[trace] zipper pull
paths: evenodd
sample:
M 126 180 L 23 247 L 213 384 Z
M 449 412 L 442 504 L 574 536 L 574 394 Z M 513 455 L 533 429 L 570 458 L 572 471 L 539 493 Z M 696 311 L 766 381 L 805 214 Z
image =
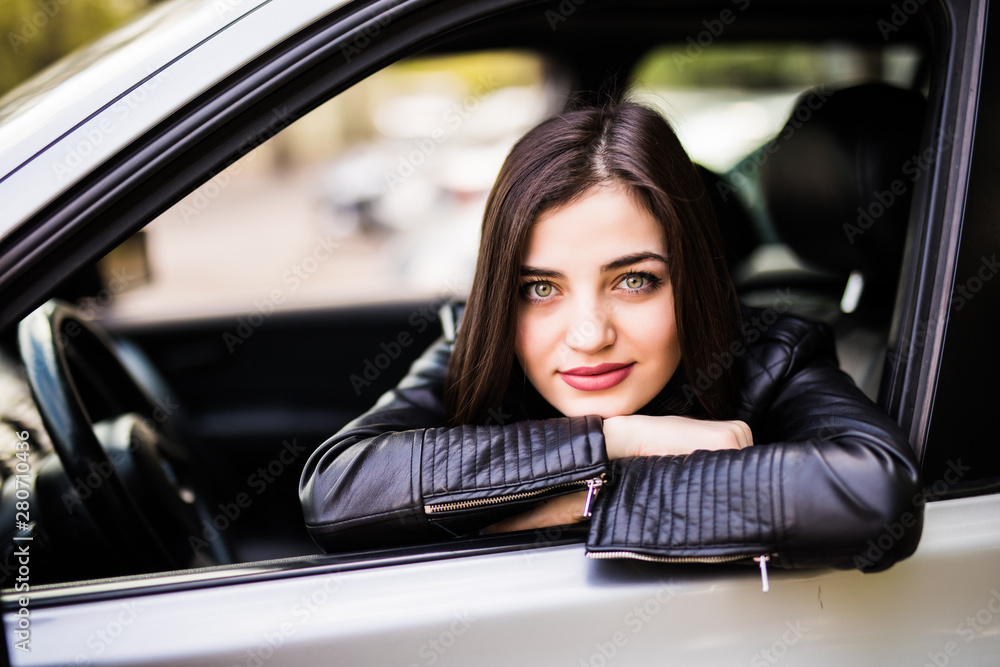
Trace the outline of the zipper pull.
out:
M 583 518 L 588 518 L 592 516 L 591 505 L 593 500 L 596 496 L 598 491 L 603 484 L 603 478 L 598 477 L 587 481 L 588 490 L 583 511 Z
M 767 568 L 767 563 L 769 559 L 769 555 L 765 554 L 754 558 L 754 560 L 759 562 L 760 566 L 762 586 L 762 592 L 767 593 L 769 590 L 769 582 Z

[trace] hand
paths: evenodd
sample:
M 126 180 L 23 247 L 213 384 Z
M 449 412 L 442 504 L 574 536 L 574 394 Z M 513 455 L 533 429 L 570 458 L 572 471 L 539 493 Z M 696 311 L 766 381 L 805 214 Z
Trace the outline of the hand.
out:
M 679 416 L 622 415 L 605 419 L 603 427 L 608 458 L 612 460 L 627 457 L 688 454 L 696 450 L 742 449 L 753 445 L 752 432 L 745 422 L 736 420 L 730 421 L 702 420 Z
M 576 523 L 584 520 L 583 513 L 586 500 L 587 491 L 582 491 L 556 497 L 542 503 L 534 508 L 523 513 L 503 520 L 492 525 L 483 530 L 483 534 L 527 530 Z

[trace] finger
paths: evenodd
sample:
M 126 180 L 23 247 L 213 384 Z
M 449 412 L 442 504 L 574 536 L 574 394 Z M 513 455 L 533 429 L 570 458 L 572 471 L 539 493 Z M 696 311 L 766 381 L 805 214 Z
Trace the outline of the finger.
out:
M 742 449 L 747 446 L 748 441 L 747 432 L 748 428 L 744 422 L 737 420 L 723 422 L 728 431 L 737 449 Z
M 751 446 L 753 445 L 752 432 L 748 424 L 738 419 L 735 423 L 738 426 L 740 435 L 740 443 L 739 445 L 740 449 Z

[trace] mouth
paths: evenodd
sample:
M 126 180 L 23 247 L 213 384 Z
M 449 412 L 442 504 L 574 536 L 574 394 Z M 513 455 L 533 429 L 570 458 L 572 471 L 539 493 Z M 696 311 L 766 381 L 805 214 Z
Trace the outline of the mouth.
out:
M 614 387 L 626 379 L 634 368 L 634 362 L 627 364 L 604 363 L 597 366 L 575 368 L 564 371 L 559 371 L 559 375 L 563 381 L 573 388 L 584 391 L 600 391 Z

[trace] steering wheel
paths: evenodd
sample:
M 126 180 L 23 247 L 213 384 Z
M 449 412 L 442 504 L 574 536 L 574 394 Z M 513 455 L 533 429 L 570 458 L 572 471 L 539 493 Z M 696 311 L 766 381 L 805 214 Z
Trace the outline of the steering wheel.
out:
M 46 428 L 72 489 L 63 494 L 63 505 L 69 508 L 83 507 L 100 539 L 111 545 L 127 574 L 187 568 L 198 555 L 214 563 L 233 563 L 232 550 L 224 531 L 211 530 L 208 494 L 189 453 L 174 439 L 167 412 L 158 406 L 130 374 L 104 330 L 79 316 L 71 306 L 50 300 L 20 322 L 18 341 L 28 380 Z

